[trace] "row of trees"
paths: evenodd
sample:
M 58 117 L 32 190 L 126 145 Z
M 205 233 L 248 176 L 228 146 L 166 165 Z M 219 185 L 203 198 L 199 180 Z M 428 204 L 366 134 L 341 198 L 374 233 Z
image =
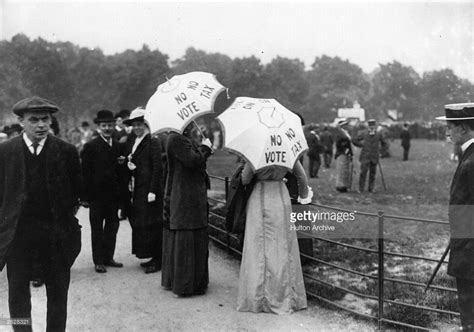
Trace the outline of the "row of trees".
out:
M 106 55 L 99 49 L 82 48 L 69 42 L 50 42 L 40 39 L 30 40 L 26 35 L 18 34 L 9 41 L 0 41 L 0 120 L 12 123 L 11 107 L 17 100 L 33 94 L 43 96 L 57 102 L 66 111 L 58 115 L 61 122 L 69 126 L 76 125 L 82 120 L 92 119 L 97 110 L 105 108 L 115 111 L 143 106 L 154 92 L 157 86 L 173 75 L 198 70 L 214 73 L 222 84 L 229 88 L 231 98 L 227 99 L 224 92 L 216 102 L 216 109 L 219 113 L 232 102 L 233 98 L 240 96 L 275 98 L 288 108 L 303 115 L 307 122 L 333 121 L 337 108 L 350 107 L 357 100 L 371 118 L 386 119 L 386 110 L 395 109 L 403 113 L 403 120 L 431 120 L 441 112 L 445 103 L 473 101 L 474 97 L 474 84 L 458 77 L 449 69 L 426 72 L 421 76 L 412 68 L 396 61 L 380 65 L 374 72 L 367 74 L 357 65 L 337 57 L 322 56 L 316 58 L 308 70 L 301 60 L 277 57 L 264 66 L 257 57 L 234 58 L 218 53 L 209 53 L 190 47 L 182 58 L 171 61 L 167 55 L 144 45 L 140 51 L 129 50 L 113 55 Z

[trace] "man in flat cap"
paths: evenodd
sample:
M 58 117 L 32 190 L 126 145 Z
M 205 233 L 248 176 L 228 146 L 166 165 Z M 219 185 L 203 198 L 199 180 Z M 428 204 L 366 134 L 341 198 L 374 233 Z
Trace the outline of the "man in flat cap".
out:
M 367 175 L 369 171 L 368 191 L 373 192 L 376 173 L 376 167 L 379 162 L 381 148 L 386 147 L 386 142 L 382 135 L 376 129 L 376 120 L 370 119 L 368 122 L 368 130 L 360 134 L 352 140 L 354 145 L 362 148 L 359 159 L 361 165 L 359 183 L 359 191 L 364 192 Z
M 85 144 L 81 155 L 84 180 L 84 200 L 90 208 L 89 215 L 91 227 L 92 239 L 92 254 L 96 273 L 106 273 L 106 266 L 115 267 L 122 267 L 123 265 L 113 260 L 116 242 L 116 236 L 119 227 L 118 210 L 118 203 L 120 198 L 119 169 L 120 146 L 117 141 L 113 139 L 113 135 L 115 124 L 114 114 L 108 110 L 99 110 L 94 121 L 98 127 L 99 135 L 89 142 Z
M 435 119 L 447 121 L 447 134 L 453 143 L 461 146 L 462 154 L 451 184 L 449 208 L 449 219 L 451 235 L 450 244 L 450 256 L 448 266 L 448 274 L 456 278 L 461 324 L 464 331 L 474 331 L 474 216 L 474 117 L 474 103 L 464 103 L 462 104 L 452 104 L 444 106 L 446 115 Z
M 59 110 L 58 106 L 52 102 L 39 97 L 31 97 L 20 101 L 14 105 L 13 112 L 17 115 L 24 130 L 23 134 L 0 145 L 0 271 L 6 264 L 9 291 L 8 296 L 10 316 L 25 325 L 13 325 L 15 331 L 31 331 L 31 304 L 29 283 L 34 261 L 39 260 L 46 288 L 47 300 L 47 331 L 64 331 L 66 326 L 67 310 L 67 298 L 70 279 L 70 269 L 81 248 L 81 231 L 75 213 L 78 207 L 81 190 L 81 171 L 79 157 L 74 146 L 48 133 L 52 122 L 52 114 Z M 38 252 L 38 257 L 32 258 L 32 252 Z

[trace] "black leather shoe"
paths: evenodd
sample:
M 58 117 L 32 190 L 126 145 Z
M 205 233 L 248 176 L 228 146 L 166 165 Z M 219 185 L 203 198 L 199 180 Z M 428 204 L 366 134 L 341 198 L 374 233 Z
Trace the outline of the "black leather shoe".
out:
M 153 273 L 157 272 L 161 270 L 161 265 L 154 263 L 156 264 L 153 264 L 145 268 L 145 272 L 146 274 Z
M 98 273 L 106 273 L 107 271 L 104 265 L 102 264 L 99 264 L 95 265 L 95 271 Z
M 140 266 L 145 268 L 150 266 L 154 263 L 154 259 L 152 259 L 148 261 L 143 263 L 140 263 Z
M 119 268 L 123 267 L 123 264 L 115 261 L 113 259 L 109 261 L 104 264 L 106 266 Z
M 36 288 L 38 288 L 42 286 L 43 284 L 44 286 L 44 281 L 40 279 L 37 279 L 32 281 L 32 286 Z

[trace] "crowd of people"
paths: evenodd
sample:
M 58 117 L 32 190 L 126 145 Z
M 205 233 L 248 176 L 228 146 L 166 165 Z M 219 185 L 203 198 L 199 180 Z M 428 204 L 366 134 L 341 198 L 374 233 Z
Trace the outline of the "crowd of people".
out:
M 53 102 L 37 96 L 18 101 L 12 108 L 21 126 L 0 145 L 0 221 L 0 270 L 7 266 L 7 272 L 10 316 L 14 319 L 26 319 L 30 325 L 14 325 L 14 330 L 31 330 L 31 314 L 30 283 L 33 279 L 37 286 L 45 285 L 47 296 L 47 331 L 65 331 L 67 315 L 67 297 L 72 266 L 81 249 L 81 226 L 75 215 L 80 206 L 88 208 L 91 233 L 92 261 L 95 272 L 101 274 L 124 266 L 114 255 L 120 219 L 129 219 L 132 231 L 132 253 L 139 259 L 148 259 L 140 264 L 148 275 L 161 270 L 161 286 L 181 298 L 205 294 L 209 285 L 208 250 L 208 212 L 207 190 L 211 186 L 205 164 L 213 153 L 212 144 L 192 121 L 182 133 L 171 132 L 152 136 L 142 109 L 114 113 L 109 110 L 99 110 L 93 120 L 97 128 L 93 130 L 86 121 L 82 123 L 81 128 L 67 132 L 70 143 L 57 137 L 52 125 L 54 114 L 61 109 Z M 241 184 L 253 183 L 245 211 L 246 223 L 244 249 L 239 284 L 238 311 L 286 313 L 301 309 L 307 306 L 296 232 L 290 231 L 286 224 L 291 212 L 291 200 L 283 180 L 288 170 L 273 166 L 254 173 L 248 164 L 242 170 Z M 298 161 L 293 170 L 298 191 L 297 200 L 304 205 L 311 202 L 312 193 L 302 166 Z M 263 239 L 259 237 L 270 232 L 274 235 Z M 262 212 L 273 209 L 271 216 Z

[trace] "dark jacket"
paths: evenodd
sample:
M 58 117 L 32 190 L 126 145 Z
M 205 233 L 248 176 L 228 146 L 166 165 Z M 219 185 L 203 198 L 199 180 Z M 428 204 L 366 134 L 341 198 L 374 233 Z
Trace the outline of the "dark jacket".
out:
M 474 144 L 471 144 L 463 154 L 459 163 L 451 184 L 449 210 L 449 218 L 451 234 L 451 238 L 450 245 L 451 249 L 448 267 L 448 274 L 458 278 L 474 280 L 474 188 Z
M 80 198 L 82 181 L 80 164 L 78 155 L 74 146 L 56 137 L 49 135 L 42 152 L 46 154 L 47 189 L 51 212 L 53 217 L 53 233 L 65 254 L 66 264 L 70 267 L 79 253 L 81 245 L 80 226 L 75 216 Z M 0 145 L 0 271 L 4 267 L 7 257 L 7 253 L 11 243 L 14 238 L 20 215 L 27 196 L 26 186 L 25 145 L 22 136 L 18 136 Z
M 376 163 L 379 161 L 381 148 L 386 146 L 386 142 L 380 132 L 376 132 L 371 136 L 367 130 L 357 136 L 353 141 L 354 145 L 362 148 L 360 155 L 359 162 L 372 162 Z
M 129 175 L 134 177 L 133 199 L 131 221 L 132 227 L 141 227 L 162 222 L 162 211 L 163 193 L 161 184 L 162 176 L 161 149 L 159 140 L 156 138 L 151 138 L 150 134 L 147 134 L 140 143 L 135 151 L 132 155 L 131 162 L 137 167 L 133 171 L 129 171 Z M 148 203 L 148 193 L 153 193 L 157 196 L 154 202 Z M 134 142 L 132 141 L 126 154 L 127 157 L 131 152 Z
M 100 135 L 84 145 L 84 148 L 81 154 L 83 175 L 84 179 L 84 200 L 87 202 L 102 202 L 100 203 L 114 202 L 118 203 L 120 195 L 119 174 L 119 166 L 118 159 L 120 155 L 120 146 L 118 142 L 114 140 L 111 147 L 104 141 Z
M 344 154 L 350 157 L 354 156 L 353 155 L 351 139 L 345 135 L 342 131 L 339 131 L 336 138 L 336 147 L 335 160 L 340 155 Z
M 331 152 L 332 154 L 334 142 L 332 136 L 328 130 L 324 130 L 320 135 L 320 139 L 321 143 L 324 148 L 324 152 Z
M 308 146 L 308 151 L 307 153 L 308 157 L 312 158 L 316 158 L 322 153 L 324 149 L 322 145 L 321 144 L 319 136 L 310 132 L 309 132 L 306 137 L 307 142 Z
M 411 139 L 409 131 L 404 129 L 405 130 L 402 130 L 400 135 L 401 141 L 401 146 L 406 148 L 409 147 L 410 147 L 410 139 Z
M 200 146 L 187 137 L 183 135 L 175 133 L 170 133 L 167 140 L 167 149 L 168 173 L 165 193 L 164 224 L 173 230 L 188 230 L 202 228 L 207 226 L 208 218 L 207 188 L 208 184 L 208 177 L 206 171 L 206 164 L 207 158 L 211 155 L 212 150 L 206 146 Z

